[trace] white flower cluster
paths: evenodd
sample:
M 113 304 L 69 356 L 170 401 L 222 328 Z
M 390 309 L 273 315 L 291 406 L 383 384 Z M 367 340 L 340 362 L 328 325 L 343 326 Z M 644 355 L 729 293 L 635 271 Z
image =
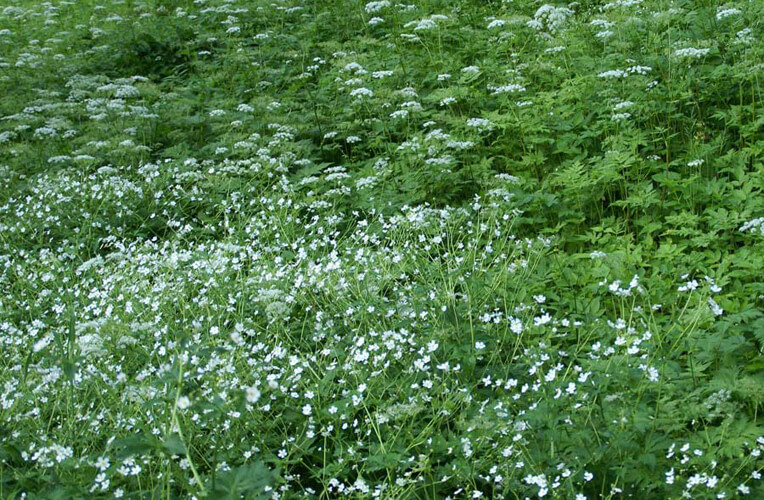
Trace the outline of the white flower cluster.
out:
M 743 12 L 736 8 L 726 8 L 720 7 L 717 9 L 716 18 L 718 20 L 722 20 L 728 17 L 739 15 Z
M 55 443 L 48 446 L 42 446 L 38 448 L 33 444 L 30 447 L 29 451 L 24 451 L 20 454 L 24 460 L 36 462 L 38 466 L 48 468 L 69 458 L 73 458 L 73 449 L 69 446 L 63 446 Z
M 709 48 L 700 49 L 691 47 L 687 47 L 689 48 L 678 49 L 674 51 L 674 55 L 678 57 L 699 59 L 705 56 L 710 52 Z
M 575 13 L 571 9 L 564 7 L 558 7 L 546 4 L 538 8 L 534 15 L 534 19 L 528 22 L 528 26 L 538 30 L 541 30 L 545 28 L 552 33 L 556 31 L 565 24 L 565 22 Z
M 625 297 L 632 296 L 632 291 L 635 291 L 639 293 L 644 293 L 644 291 L 639 284 L 639 276 L 635 274 L 629 283 L 627 287 L 621 287 L 621 280 L 616 280 L 610 283 L 603 281 L 599 283 L 599 286 L 607 286 L 609 291 L 615 295 L 621 297 Z M 592 258 L 596 258 L 593 255 Z
M 740 232 L 748 232 L 754 234 L 758 234 L 764 237 L 764 217 L 761 217 L 748 221 L 742 225 L 739 229 Z
M 370 2 L 365 5 L 365 11 L 368 13 L 374 13 L 379 11 L 385 8 L 390 7 L 391 3 L 387 0 L 383 0 L 379 1 L 374 1 Z
M 736 33 L 736 43 L 742 45 L 750 45 L 754 41 L 753 32 L 751 28 L 746 28 L 741 30 Z
M 494 125 L 490 120 L 482 118 L 471 118 L 467 120 L 466 124 L 468 127 L 475 128 L 479 130 L 489 130 L 493 129 Z
M 513 93 L 522 92 L 526 90 L 524 86 L 517 84 L 509 84 L 497 87 L 496 86 L 488 85 L 487 88 L 492 91 L 492 95 L 496 95 L 506 93 Z
M 619 8 L 627 8 L 641 4 L 644 0 L 616 0 L 618 1 L 608 3 L 603 6 L 602 9 L 604 11 Z
M 647 66 L 632 66 L 624 70 L 618 69 L 605 71 L 598 74 L 598 78 L 611 79 L 615 79 L 626 78 L 630 75 L 637 74 L 641 75 L 645 75 L 653 69 Z
M 350 92 L 350 96 L 358 99 L 362 99 L 366 97 L 371 97 L 374 95 L 372 90 L 364 87 L 361 87 L 354 89 Z

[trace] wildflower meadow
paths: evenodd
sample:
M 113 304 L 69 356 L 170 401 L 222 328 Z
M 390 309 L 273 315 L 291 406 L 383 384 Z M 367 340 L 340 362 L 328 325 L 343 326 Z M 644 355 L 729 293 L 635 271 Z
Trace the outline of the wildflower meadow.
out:
M 764 499 L 764 2 L 691 0 L 405 0 L 0 0 L 0 499 L 638 499 Z

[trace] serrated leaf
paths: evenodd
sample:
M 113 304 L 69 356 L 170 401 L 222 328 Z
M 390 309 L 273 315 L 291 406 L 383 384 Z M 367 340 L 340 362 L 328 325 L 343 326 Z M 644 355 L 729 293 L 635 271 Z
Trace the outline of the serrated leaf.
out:
M 266 487 L 271 485 L 275 482 L 276 474 L 270 470 L 261 462 L 254 462 L 256 463 L 247 464 L 236 467 L 222 474 L 217 475 L 214 485 L 211 491 L 214 495 L 224 499 L 239 499 L 243 496 L 249 500 L 256 500 L 270 498 L 270 493 L 265 491 Z

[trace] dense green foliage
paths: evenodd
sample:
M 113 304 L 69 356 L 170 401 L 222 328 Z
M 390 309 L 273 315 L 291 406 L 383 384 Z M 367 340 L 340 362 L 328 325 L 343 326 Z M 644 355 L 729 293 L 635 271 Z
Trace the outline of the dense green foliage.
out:
M 384 0 L 168 0 L 60 1 L 4 0 L 0 22 L 0 498 L 575 498 L 764 498 L 764 113 L 760 83 L 764 73 L 764 2 L 625 0 L 545 4 L 539 1 L 425 0 L 408 5 Z

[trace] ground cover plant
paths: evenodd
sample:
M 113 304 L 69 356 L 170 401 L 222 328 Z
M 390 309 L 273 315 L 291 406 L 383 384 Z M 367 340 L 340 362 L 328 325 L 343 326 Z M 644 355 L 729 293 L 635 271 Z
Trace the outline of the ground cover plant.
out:
M 184 498 L 585 499 L 764 498 L 764 166 L 762 2 L 632 0 L 563 2 L 466 0 L 379 1 L 333 0 L 3 0 L 0 17 L 0 498 Z

